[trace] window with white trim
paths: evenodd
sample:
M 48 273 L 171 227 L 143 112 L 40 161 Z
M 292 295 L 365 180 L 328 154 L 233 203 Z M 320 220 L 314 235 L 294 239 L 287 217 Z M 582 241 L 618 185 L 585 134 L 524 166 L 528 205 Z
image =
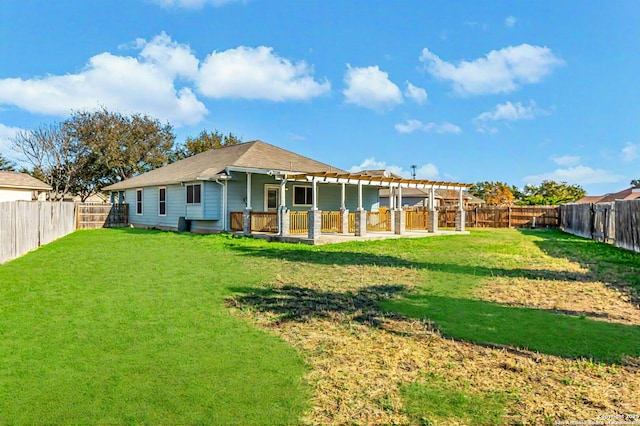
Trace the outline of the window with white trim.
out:
M 138 215 L 142 215 L 143 213 L 143 189 L 137 189 L 136 192 L 136 214 Z
M 311 206 L 313 200 L 312 187 L 302 186 L 293 186 L 293 206 Z
M 166 187 L 160 187 L 159 190 L 159 202 L 158 211 L 159 216 L 166 216 Z
M 191 184 L 186 186 L 186 200 L 187 204 L 201 204 L 201 184 Z

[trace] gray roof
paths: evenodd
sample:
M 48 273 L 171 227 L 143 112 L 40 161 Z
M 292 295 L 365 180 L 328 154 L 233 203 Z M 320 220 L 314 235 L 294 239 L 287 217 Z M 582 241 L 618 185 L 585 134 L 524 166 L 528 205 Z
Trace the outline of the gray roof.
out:
M 50 186 L 36 178 L 24 173 L 5 171 L 0 171 L 0 188 L 7 188 L 18 189 L 47 191 L 52 189 Z
M 251 142 L 210 150 L 109 186 L 105 187 L 104 190 L 121 190 L 130 188 L 174 184 L 198 180 L 214 179 L 224 172 L 227 167 L 258 169 L 266 172 L 270 170 L 302 172 L 303 173 L 326 172 L 338 172 L 345 173 L 343 170 L 258 140 Z

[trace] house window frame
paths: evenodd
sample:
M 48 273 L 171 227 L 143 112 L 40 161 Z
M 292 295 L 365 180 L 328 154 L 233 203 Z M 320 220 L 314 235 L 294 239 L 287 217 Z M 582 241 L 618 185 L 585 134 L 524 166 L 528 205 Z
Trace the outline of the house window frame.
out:
M 144 212 L 143 208 L 144 198 L 144 192 L 143 188 L 137 188 L 136 191 L 136 215 L 142 216 Z
M 196 183 L 192 184 L 189 184 L 185 185 L 186 189 L 186 204 L 189 205 L 200 205 L 202 201 L 202 184 L 200 183 Z M 196 196 L 195 198 L 196 193 L 194 191 L 195 187 L 199 188 L 197 192 L 198 198 L 197 203 L 195 200 Z M 191 202 L 189 200 L 189 188 L 192 187 Z
M 158 188 L 158 216 L 162 216 L 163 217 L 167 215 L 167 191 L 166 187 L 163 186 Z M 164 190 L 164 198 L 163 200 L 162 194 Z M 164 207 L 164 214 L 162 211 Z
M 264 203 L 263 201 L 264 207 L 264 211 L 268 212 L 269 211 L 275 211 L 279 208 L 281 200 L 280 199 L 280 185 L 272 184 L 265 184 L 264 187 Z M 277 192 L 276 206 L 274 208 L 270 209 L 269 210 L 268 203 L 268 194 L 269 190 L 273 190 L 274 188 Z
M 305 207 L 309 207 L 313 205 L 313 188 L 312 186 L 302 185 L 294 185 L 293 188 L 292 201 L 292 205 L 295 206 Z M 296 202 L 296 192 L 298 188 L 304 188 L 305 190 L 305 201 L 310 201 L 309 202 L 309 203 L 300 204 Z M 310 198 L 307 200 L 307 194 Z M 317 187 L 316 190 L 317 192 Z

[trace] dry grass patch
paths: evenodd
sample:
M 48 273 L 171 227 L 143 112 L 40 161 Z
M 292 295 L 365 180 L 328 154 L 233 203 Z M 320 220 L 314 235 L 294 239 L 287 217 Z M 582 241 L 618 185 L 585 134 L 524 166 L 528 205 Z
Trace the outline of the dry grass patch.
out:
M 572 360 L 504 347 L 488 347 L 441 337 L 435 324 L 425 321 L 409 320 L 392 313 L 382 313 L 377 304 L 412 289 L 423 279 L 419 270 L 403 267 L 381 267 L 362 265 L 337 266 L 281 261 L 279 277 L 263 291 L 239 294 L 227 301 L 234 311 L 278 335 L 300 350 L 312 369 L 307 378 L 315 392 L 312 409 L 303 420 L 311 424 L 408 424 L 422 421 L 408 415 L 401 392 L 403 386 L 435 379 L 448 389 L 470 390 L 479 394 L 499 393 L 505 395 L 504 424 L 552 424 L 554 420 L 589 420 L 603 414 L 640 413 L 640 375 L 632 369 L 595 363 L 585 360 Z M 469 419 L 455 417 L 429 419 L 434 424 L 473 424 Z

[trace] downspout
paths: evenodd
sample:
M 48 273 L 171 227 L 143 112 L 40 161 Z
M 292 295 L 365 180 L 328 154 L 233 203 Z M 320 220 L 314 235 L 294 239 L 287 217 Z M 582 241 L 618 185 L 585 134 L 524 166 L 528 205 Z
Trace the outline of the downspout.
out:
M 224 183 L 219 180 L 220 179 L 215 179 L 215 183 L 219 184 L 222 188 L 222 227 L 223 231 L 227 231 L 227 184 L 228 180 L 224 178 Z

